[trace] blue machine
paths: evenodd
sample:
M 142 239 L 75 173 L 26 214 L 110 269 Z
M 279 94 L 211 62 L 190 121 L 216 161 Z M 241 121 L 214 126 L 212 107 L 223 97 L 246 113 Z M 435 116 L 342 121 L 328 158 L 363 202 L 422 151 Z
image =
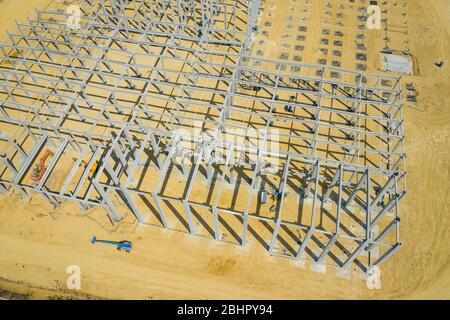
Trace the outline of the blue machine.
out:
M 111 245 L 117 246 L 117 250 L 121 251 L 124 250 L 128 253 L 132 250 L 132 243 L 129 241 L 119 241 L 121 242 L 103 240 L 99 240 L 94 236 L 91 241 L 93 244 L 98 243 L 110 244 Z

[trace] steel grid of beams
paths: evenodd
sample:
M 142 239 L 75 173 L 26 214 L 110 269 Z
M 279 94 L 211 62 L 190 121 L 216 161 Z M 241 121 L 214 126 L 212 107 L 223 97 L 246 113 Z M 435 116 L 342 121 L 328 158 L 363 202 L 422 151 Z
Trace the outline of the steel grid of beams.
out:
M 8 35 L 11 43 L 0 46 L 0 118 L 2 122 L 0 170 L 0 192 L 7 193 L 16 188 L 25 200 L 38 192 L 56 207 L 68 200 L 75 201 L 83 211 L 97 205 L 103 207 L 112 221 L 120 221 L 129 210 L 139 222 L 246 246 L 250 235 L 266 247 L 271 254 L 299 260 L 310 259 L 319 271 L 331 264 L 347 271 L 352 266 L 366 272 L 385 261 L 400 248 L 398 204 L 406 192 L 406 181 L 401 90 L 400 78 L 366 74 L 325 67 L 259 59 L 250 56 L 251 39 L 260 7 L 260 1 L 161 1 L 83 1 L 80 29 L 74 30 L 67 26 L 68 15 L 62 10 L 41 11 Z M 35 184 L 29 178 L 32 166 L 46 147 L 54 152 L 43 178 Z M 270 208 L 262 199 L 269 196 Z M 341 78 L 332 80 L 331 73 Z

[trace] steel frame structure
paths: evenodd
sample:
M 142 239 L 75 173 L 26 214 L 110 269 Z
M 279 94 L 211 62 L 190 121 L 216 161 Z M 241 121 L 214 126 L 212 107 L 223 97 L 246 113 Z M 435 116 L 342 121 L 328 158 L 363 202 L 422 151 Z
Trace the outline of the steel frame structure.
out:
M 113 222 L 121 221 L 126 212 L 132 212 L 136 221 L 246 246 L 250 234 L 267 248 L 270 254 L 303 261 L 310 260 L 319 271 L 331 264 L 347 272 L 351 267 L 367 272 L 383 263 L 401 247 L 399 228 L 399 202 L 406 193 L 406 182 L 401 83 L 398 77 L 365 74 L 333 68 L 260 59 L 251 56 L 252 37 L 262 1 L 201 0 L 103 1 L 82 1 L 81 29 L 73 30 L 67 26 L 68 14 L 61 10 L 38 11 L 27 23 L 17 23 L 17 31 L 8 34 L 11 43 L 0 45 L 0 119 L 2 123 L 0 169 L 0 193 L 19 191 L 25 200 L 38 193 L 55 206 L 74 200 L 82 210 L 102 206 Z M 28 177 L 32 166 L 44 148 L 53 148 L 54 154 L 40 183 L 32 183 Z M 261 192 L 271 189 L 272 207 L 267 209 L 261 201 Z M 339 73 L 340 79 L 332 79 L 331 73 Z M 265 148 L 269 144 L 276 145 L 275 149 Z

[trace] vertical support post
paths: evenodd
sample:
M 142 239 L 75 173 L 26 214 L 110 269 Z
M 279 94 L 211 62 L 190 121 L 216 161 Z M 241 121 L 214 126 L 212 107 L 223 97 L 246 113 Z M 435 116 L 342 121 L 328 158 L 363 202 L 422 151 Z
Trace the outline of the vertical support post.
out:
M 269 253 L 272 253 L 274 249 L 277 242 L 277 238 L 279 230 L 282 220 L 282 209 L 284 200 L 286 183 L 287 183 L 287 179 L 289 171 L 289 167 L 291 159 L 291 158 L 290 154 L 289 154 L 286 161 L 283 172 L 281 181 L 280 182 L 280 186 L 279 188 L 281 196 L 277 199 L 278 203 L 277 202 L 276 216 L 277 214 L 274 230 L 272 236 L 272 238 L 269 249 Z
M 0 194 L 6 195 L 8 192 L 8 190 L 4 183 L 0 182 Z
M 219 188 L 217 192 L 215 200 L 212 206 L 211 205 L 211 209 L 213 216 L 213 222 L 214 236 L 215 240 L 219 240 L 219 217 L 217 208 L 223 188 L 226 174 L 227 173 L 227 169 L 234 156 L 233 146 L 229 146 L 229 148 L 225 162 L 225 164 L 221 175 Z
M 366 195 L 366 215 L 365 232 L 366 230 L 365 240 L 363 240 L 357 248 L 348 258 L 342 265 L 342 269 L 346 269 L 357 257 L 362 251 L 367 249 L 367 245 L 371 242 L 371 213 L 373 201 L 372 203 L 371 199 L 371 195 L 370 197 L 371 190 L 370 171 L 367 172 Z
M 252 178 L 252 183 L 250 189 L 249 196 L 247 201 L 247 205 L 244 213 L 243 224 L 242 238 L 241 245 L 244 246 L 247 244 L 247 240 L 248 224 L 249 215 L 248 213 L 250 209 L 252 199 L 255 187 L 256 187 L 257 179 L 260 169 L 260 159 L 261 155 L 259 151 L 258 151 L 256 164 L 255 165 L 255 169 Z
M 338 239 L 340 235 L 340 218 L 341 214 L 342 196 L 343 173 L 343 164 L 340 164 L 338 168 L 339 174 L 339 183 L 338 198 L 338 202 L 336 220 L 336 227 L 334 236 L 332 238 L 324 249 L 321 254 L 317 259 L 317 263 L 321 263 L 327 256 L 329 252 L 334 245 Z

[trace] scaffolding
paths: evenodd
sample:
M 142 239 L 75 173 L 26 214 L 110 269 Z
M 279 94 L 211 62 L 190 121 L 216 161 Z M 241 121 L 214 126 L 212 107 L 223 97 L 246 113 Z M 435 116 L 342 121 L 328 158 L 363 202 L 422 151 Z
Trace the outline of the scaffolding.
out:
M 9 44 L 1 44 L 0 69 L 0 192 L 6 194 L 16 189 L 26 201 L 38 193 L 56 207 L 67 201 L 74 201 L 84 211 L 101 206 L 114 224 L 130 212 L 138 222 L 243 246 L 247 245 L 250 237 L 261 243 L 270 254 L 300 261 L 310 260 L 318 271 L 332 265 L 343 271 L 359 269 L 366 273 L 383 263 L 401 247 L 399 228 L 399 203 L 406 193 L 406 184 L 401 81 L 399 77 L 367 74 L 326 67 L 260 59 L 251 56 L 252 36 L 256 31 L 261 1 L 203 0 L 101 1 L 90 0 L 81 2 L 78 28 L 68 25 L 71 14 L 61 8 L 38 11 L 25 23 L 17 23 L 16 31 L 8 34 Z M 36 183 L 29 178 L 32 168 L 45 148 L 54 152 L 42 178 Z

